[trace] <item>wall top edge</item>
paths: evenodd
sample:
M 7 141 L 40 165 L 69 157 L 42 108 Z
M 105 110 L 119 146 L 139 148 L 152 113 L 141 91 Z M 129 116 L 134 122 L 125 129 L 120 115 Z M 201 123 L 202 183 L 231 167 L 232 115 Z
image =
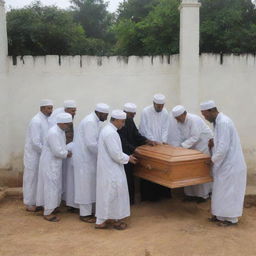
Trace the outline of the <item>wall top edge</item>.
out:
M 193 7 L 200 8 L 201 7 L 201 3 L 181 3 L 179 7 L 180 10 L 185 7 Z

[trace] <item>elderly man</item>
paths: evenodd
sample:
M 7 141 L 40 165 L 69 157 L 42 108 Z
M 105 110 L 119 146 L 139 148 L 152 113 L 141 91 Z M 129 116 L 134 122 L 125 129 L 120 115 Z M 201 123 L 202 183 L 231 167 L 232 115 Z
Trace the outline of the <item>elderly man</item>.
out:
M 74 157 L 75 189 L 75 203 L 79 204 L 80 212 L 80 220 L 91 223 L 95 222 L 95 217 L 92 216 L 93 212 L 93 206 L 96 200 L 96 172 L 97 166 L 98 144 L 98 140 L 100 127 L 100 123 L 106 121 L 109 111 L 109 106 L 103 103 L 98 103 L 95 108 L 95 111 L 87 116 L 80 122 L 76 136 L 74 146 Z
M 181 142 L 180 146 L 184 148 L 189 148 L 198 150 L 206 154 L 210 155 L 208 145 L 208 141 L 213 138 L 213 134 L 211 130 L 205 123 L 202 118 L 196 115 L 188 113 L 184 107 L 179 105 L 172 109 L 172 113 L 177 122 L 178 129 L 180 134 Z M 212 183 L 208 183 L 202 184 L 192 186 L 184 187 L 185 197 L 184 201 L 195 201 L 198 203 L 205 202 L 209 197 L 210 191 L 211 193 Z
M 124 126 L 126 117 L 126 113 L 120 110 L 114 110 L 111 114 L 111 118 L 110 123 L 103 128 L 100 134 L 98 148 L 97 176 L 96 211 L 96 215 L 97 219 L 95 228 L 107 228 L 110 220 L 114 220 L 113 225 L 114 229 L 122 230 L 126 228 L 128 225 L 120 220 L 130 216 L 130 211 L 129 196 L 126 177 L 123 165 L 129 162 L 136 164 L 136 158 L 131 155 L 129 156 L 122 152 L 121 139 L 116 131 Z
M 169 116 L 168 111 L 164 108 L 165 100 L 165 96 L 161 94 L 155 94 L 153 100 L 153 104 L 145 108 L 144 109 L 141 115 L 141 120 L 139 130 L 141 134 L 151 141 L 155 141 L 159 143 L 167 143 L 168 138 Z M 141 180 L 141 199 L 144 200 L 156 201 L 164 197 L 170 197 L 170 189 L 145 180 Z
M 27 211 L 32 211 L 32 212 L 36 211 L 36 195 L 37 189 L 38 175 L 39 161 L 42 150 L 43 145 L 49 128 L 48 123 L 48 119 L 52 112 L 53 104 L 51 100 L 42 100 L 40 104 L 40 112 L 35 115 L 30 122 L 28 128 L 26 138 L 24 153 L 24 164 L 23 189 L 23 199 L 26 206 Z
M 136 148 L 137 147 L 146 144 L 152 145 L 152 146 L 156 144 L 155 142 L 149 140 L 145 137 L 140 134 L 134 122 L 134 118 L 136 114 L 136 112 L 137 106 L 133 103 L 126 103 L 123 108 L 124 112 L 128 115 L 127 116 L 124 127 L 119 130 L 118 131 L 119 134 L 121 139 L 123 152 L 129 155 L 133 154 Z M 129 192 L 130 202 L 131 205 L 134 204 L 134 191 L 135 193 L 134 186 L 133 166 L 130 162 L 124 166 L 127 179 Z
M 77 108 L 76 103 L 74 100 L 65 100 L 63 104 L 63 107 L 58 108 L 54 110 L 50 118 L 49 119 L 49 123 L 50 127 L 54 126 L 56 123 L 56 119 L 58 114 L 62 113 L 66 113 L 64 112 L 71 114 L 73 119 L 74 119 L 76 112 Z
M 41 204 L 44 208 L 44 219 L 46 220 L 55 222 L 60 220 L 60 218 L 53 214 L 54 210 L 60 205 L 62 192 L 62 160 L 68 157 L 72 157 L 72 153 L 67 150 L 66 143 L 66 138 L 65 133 L 69 128 L 72 122 L 72 116 L 68 113 L 61 113 L 57 115 L 56 120 L 57 124 L 52 127 L 49 131 L 47 135 L 40 160 L 39 167 L 39 171 L 42 175 L 38 176 L 43 178 L 42 186 L 40 191 L 42 198 Z
M 213 217 L 209 220 L 216 221 L 221 226 L 230 226 L 238 223 L 238 217 L 242 216 L 244 199 L 246 186 L 246 182 L 247 168 L 244 159 L 239 137 L 233 122 L 230 118 L 223 114 L 218 112 L 214 101 L 208 101 L 200 104 L 200 106 L 202 115 L 210 122 L 214 124 L 214 138 L 209 144 L 212 148 L 212 155 L 211 159 L 213 163 L 213 177 L 214 179 L 213 184 L 211 208 Z

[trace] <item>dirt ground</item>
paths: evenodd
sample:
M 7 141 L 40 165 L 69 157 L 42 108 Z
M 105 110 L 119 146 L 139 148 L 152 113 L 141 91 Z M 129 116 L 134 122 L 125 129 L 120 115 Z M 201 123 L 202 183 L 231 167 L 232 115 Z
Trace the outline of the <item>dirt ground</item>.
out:
M 255 197 L 247 198 L 247 206 L 238 226 L 226 227 L 219 227 L 207 221 L 210 214 L 210 202 L 200 204 L 182 202 L 182 195 L 174 195 L 172 199 L 164 200 L 156 203 L 150 202 L 143 202 L 132 207 L 131 216 L 127 221 L 130 227 L 124 231 L 110 230 L 95 230 L 94 225 L 81 222 L 77 214 L 67 213 L 65 208 L 61 208 L 60 216 L 62 221 L 56 223 L 46 222 L 39 213 L 30 213 L 25 211 L 21 200 L 15 199 L 4 199 L 0 204 L 0 256 L 35 256 L 39 255 L 48 256 L 81 256 L 160 256 L 194 256 L 209 255 L 224 256 L 256 255 L 256 204 Z

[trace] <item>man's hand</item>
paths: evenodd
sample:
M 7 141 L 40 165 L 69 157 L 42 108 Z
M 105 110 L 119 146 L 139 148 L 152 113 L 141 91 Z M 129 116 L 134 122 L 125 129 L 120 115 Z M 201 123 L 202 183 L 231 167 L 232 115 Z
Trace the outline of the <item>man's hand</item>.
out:
M 214 143 L 213 139 L 210 139 L 208 142 L 208 147 L 210 151 L 212 151 L 210 150 L 214 147 Z
M 67 158 L 73 157 L 72 156 L 72 152 L 70 151 L 68 151 Z
M 214 166 L 213 165 L 213 162 L 210 160 L 205 163 L 210 167 Z
M 167 142 L 163 142 L 163 145 L 168 145 L 168 143 Z
M 136 159 L 133 155 L 130 155 L 129 158 L 129 162 L 133 164 L 136 164 L 138 160 L 137 161 L 137 157 Z
M 155 141 L 149 140 L 147 140 L 146 143 L 147 145 L 154 146 L 158 145 L 159 143 Z

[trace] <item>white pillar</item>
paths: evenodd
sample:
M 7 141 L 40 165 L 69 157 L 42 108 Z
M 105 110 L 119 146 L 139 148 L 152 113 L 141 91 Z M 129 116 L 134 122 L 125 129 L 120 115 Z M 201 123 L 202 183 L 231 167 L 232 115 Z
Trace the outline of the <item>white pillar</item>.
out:
M 9 102 L 9 90 L 7 82 L 7 66 L 8 44 L 7 37 L 6 20 L 6 16 L 5 12 L 4 1 L 0 0 L 0 145 L 1 143 L 0 150 L 0 169 L 6 169 L 10 168 L 10 150 L 9 129 L 9 110 L 11 106 Z
M 201 4 L 196 0 L 182 0 L 180 7 L 180 100 L 181 104 L 185 106 L 189 112 L 198 112 L 199 96 L 199 31 L 199 25 L 200 20 L 199 16 L 199 12 Z

